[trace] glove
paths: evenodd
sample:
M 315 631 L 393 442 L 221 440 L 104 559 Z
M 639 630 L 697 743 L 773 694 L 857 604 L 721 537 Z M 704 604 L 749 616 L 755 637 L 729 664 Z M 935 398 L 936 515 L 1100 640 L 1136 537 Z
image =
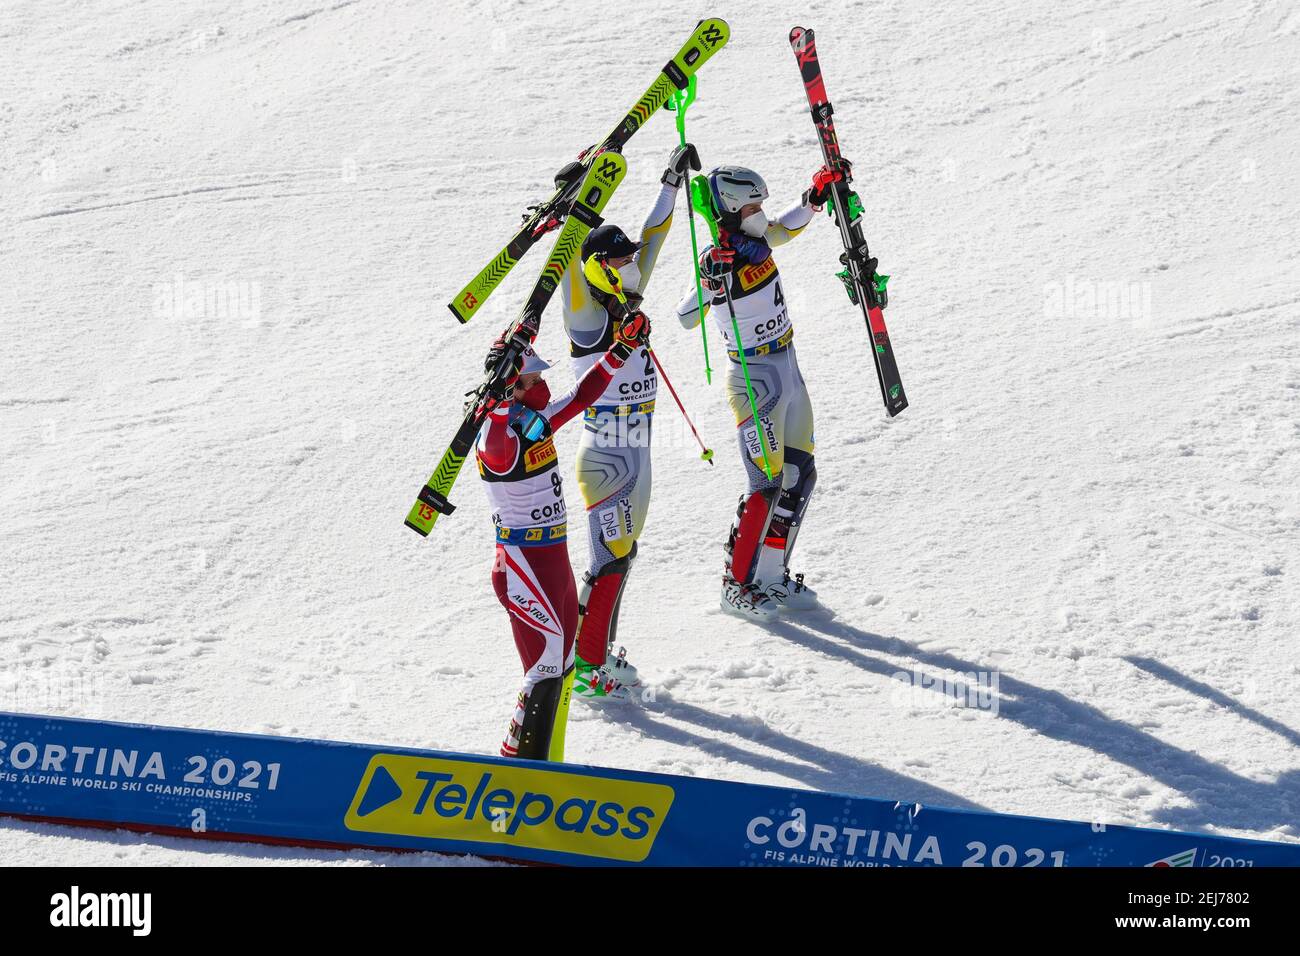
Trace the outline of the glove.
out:
M 504 338 L 498 338 L 491 347 L 485 361 L 485 371 L 491 375 L 489 391 L 499 398 L 503 397 L 518 380 L 522 359 L 521 350 L 511 348 Z M 509 352 L 509 362 L 505 361 Z
M 727 276 L 731 273 L 736 255 L 735 250 L 727 247 L 709 247 L 701 256 L 699 263 L 701 275 L 704 284 L 712 290 L 721 288 Z
M 696 148 L 691 142 L 676 147 L 670 157 L 669 164 L 661 178 L 661 182 L 677 189 L 681 186 L 688 174 L 688 169 L 701 170 L 701 165 Z
M 831 193 L 832 184 L 839 181 L 846 181 L 851 174 L 851 166 L 846 160 L 841 160 L 841 167 L 833 169 L 825 165 L 814 174 L 812 185 L 803 195 L 803 204 L 819 210 L 824 206 Z
M 625 361 L 629 358 L 632 352 L 645 345 L 648 341 L 651 329 L 650 322 L 647 316 L 643 312 L 637 311 L 629 314 L 620 324 L 615 333 L 615 341 L 611 350 L 620 360 Z

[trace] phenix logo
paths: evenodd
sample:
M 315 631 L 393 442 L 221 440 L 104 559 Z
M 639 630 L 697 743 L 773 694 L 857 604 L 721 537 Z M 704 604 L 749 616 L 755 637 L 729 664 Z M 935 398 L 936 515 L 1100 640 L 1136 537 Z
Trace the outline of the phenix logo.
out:
M 68 893 L 54 894 L 51 899 L 50 925 L 56 927 L 70 928 L 85 927 L 130 927 L 134 936 L 148 936 L 151 931 L 151 893 L 82 893 L 77 885 L 73 885 Z
M 374 755 L 344 820 L 349 830 L 463 842 L 490 843 L 625 861 L 642 861 L 647 857 L 675 796 L 672 787 L 549 770 L 392 754 Z

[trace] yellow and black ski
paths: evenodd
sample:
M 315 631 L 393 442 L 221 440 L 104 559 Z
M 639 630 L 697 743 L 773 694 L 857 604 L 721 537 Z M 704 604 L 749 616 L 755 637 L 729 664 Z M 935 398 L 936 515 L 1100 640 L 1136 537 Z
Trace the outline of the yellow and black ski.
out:
M 503 401 L 508 381 L 512 377 L 519 359 L 538 334 L 542 313 L 558 288 L 564 274 L 589 232 L 602 222 L 601 213 L 626 174 L 626 164 L 619 152 L 607 151 L 593 157 L 578 185 L 571 209 L 553 249 L 522 310 L 503 337 L 507 347 L 494 367 L 488 371 L 482 383 L 469 396 L 463 421 L 429 480 L 421 490 L 405 521 L 406 526 L 423 536 L 429 535 L 439 514 L 450 514 L 455 508 L 447 498 L 465 460 L 471 454 L 480 426 L 493 409 Z
M 583 153 L 579 160 L 569 164 L 556 175 L 556 191 L 544 202 L 532 208 L 517 233 L 497 255 L 447 305 L 461 323 L 467 322 L 531 247 L 569 215 L 586 171 L 597 157 L 609 150 L 621 150 L 623 146 L 642 125 L 667 102 L 675 90 L 685 90 L 695 71 L 729 40 L 729 27 L 726 21 L 714 18 L 701 21 L 680 51 L 665 65 L 656 79 L 623 119 L 600 143 Z

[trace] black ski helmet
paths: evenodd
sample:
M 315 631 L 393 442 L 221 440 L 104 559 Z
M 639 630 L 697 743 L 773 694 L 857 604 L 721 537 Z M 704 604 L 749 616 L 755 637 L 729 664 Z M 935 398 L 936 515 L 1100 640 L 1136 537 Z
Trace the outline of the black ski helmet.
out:
M 584 262 L 593 254 L 606 258 L 615 258 L 632 255 L 640 249 L 643 243 L 632 241 L 619 226 L 612 224 L 603 224 L 590 232 L 582 244 L 581 255 Z

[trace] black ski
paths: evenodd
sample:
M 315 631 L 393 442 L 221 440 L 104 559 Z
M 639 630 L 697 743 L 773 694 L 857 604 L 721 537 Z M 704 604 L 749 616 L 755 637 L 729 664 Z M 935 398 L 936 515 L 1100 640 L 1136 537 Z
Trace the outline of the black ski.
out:
M 798 62 L 826 166 L 843 172 L 843 179 L 833 183 L 827 210 L 838 225 L 845 252 L 839 258 L 845 269 L 839 274 L 853 303 L 860 306 L 872 338 L 874 361 L 887 414 L 892 418 L 908 406 L 883 313 L 887 303 L 886 283 L 889 277 L 877 273 L 878 260 L 870 255 L 862 229 L 863 207 L 858 194 L 851 189 L 852 165 L 842 157 L 832 117 L 833 110 L 826 93 L 812 31 L 794 26 L 788 38 Z

